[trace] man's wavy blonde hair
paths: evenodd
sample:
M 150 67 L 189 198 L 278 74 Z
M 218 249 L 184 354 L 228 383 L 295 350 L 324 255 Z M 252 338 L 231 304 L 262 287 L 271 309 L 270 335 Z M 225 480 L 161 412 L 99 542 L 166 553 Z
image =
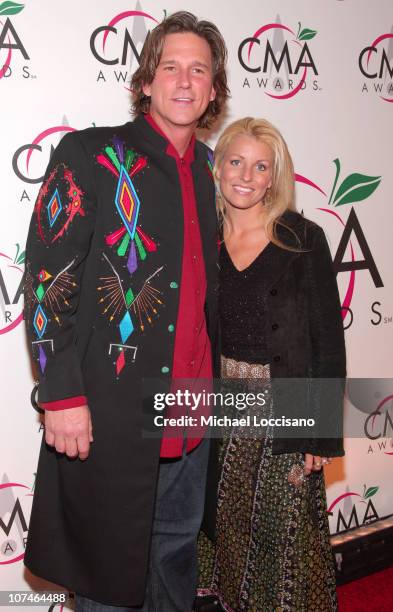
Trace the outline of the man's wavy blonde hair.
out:
M 143 89 L 144 85 L 152 83 L 155 77 L 156 70 L 161 58 L 166 35 L 177 33 L 193 33 L 206 41 L 210 48 L 212 56 L 213 72 L 213 84 L 216 94 L 215 99 L 209 103 L 203 115 L 199 118 L 198 127 L 203 128 L 210 127 L 222 110 L 229 95 L 226 72 L 227 50 L 223 36 L 214 24 L 205 20 L 200 20 L 194 15 L 186 11 L 178 11 L 166 18 L 152 30 L 146 39 L 140 57 L 140 65 L 133 75 L 131 83 L 132 99 L 132 113 L 136 115 L 149 112 L 151 99 L 145 95 Z
M 293 163 L 286 143 L 279 131 L 267 120 L 245 117 L 234 122 L 228 126 L 220 136 L 214 151 L 214 177 L 217 188 L 216 203 L 221 232 L 223 233 L 224 228 L 229 229 L 228 221 L 226 217 L 226 203 L 220 191 L 217 173 L 223 162 L 226 151 L 229 145 L 236 136 L 245 135 L 253 138 L 269 146 L 273 153 L 272 184 L 270 191 L 270 197 L 265 200 L 264 205 L 267 211 L 266 224 L 265 228 L 268 239 L 280 247 L 292 250 L 289 246 L 282 243 L 277 236 L 277 225 L 285 226 L 294 236 L 298 240 L 292 229 L 287 226 L 281 219 L 284 212 L 288 210 L 294 210 L 294 204 L 295 193 L 294 186 L 295 180 Z

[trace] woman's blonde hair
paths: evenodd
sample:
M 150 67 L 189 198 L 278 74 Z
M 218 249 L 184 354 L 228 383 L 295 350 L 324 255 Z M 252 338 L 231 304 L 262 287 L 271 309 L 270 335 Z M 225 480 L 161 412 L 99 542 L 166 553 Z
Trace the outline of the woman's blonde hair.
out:
M 234 122 L 227 127 L 221 135 L 216 145 L 214 153 L 214 177 L 217 188 L 216 203 L 220 226 L 222 233 L 225 225 L 229 230 L 228 221 L 226 217 L 226 203 L 220 191 L 217 173 L 221 166 L 228 146 L 235 137 L 241 135 L 249 136 L 269 146 L 273 153 L 272 183 L 269 196 L 265 198 L 264 205 L 267 211 L 266 224 L 265 228 L 268 239 L 280 247 L 292 249 L 281 242 L 277 236 L 277 225 L 281 225 L 287 228 L 297 238 L 293 231 L 282 221 L 281 217 L 285 211 L 294 209 L 294 169 L 292 159 L 285 141 L 280 133 L 271 123 L 264 119 L 257 119 L 249 117 L 245 117 Z

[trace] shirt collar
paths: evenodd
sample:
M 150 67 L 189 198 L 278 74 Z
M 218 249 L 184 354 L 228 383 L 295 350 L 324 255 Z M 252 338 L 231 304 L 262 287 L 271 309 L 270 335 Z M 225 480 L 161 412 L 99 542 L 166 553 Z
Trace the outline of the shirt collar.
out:
M 153 118 L 150 113 L 143 115 L 144 119 L 155 131 L 158 134 L 165 140 L 166 145 L 165 150 L 166 154 L 176 159 L 177 162 L 183 159 L 185 163 L 190 164 L 194 161 L 195 157 L 194 155 L 195 143 L 195 134 L 192 135 L 190 142 L 182 158 L 179 155 L 176 149 L 172 143 L 161 129 L 157 124 Z

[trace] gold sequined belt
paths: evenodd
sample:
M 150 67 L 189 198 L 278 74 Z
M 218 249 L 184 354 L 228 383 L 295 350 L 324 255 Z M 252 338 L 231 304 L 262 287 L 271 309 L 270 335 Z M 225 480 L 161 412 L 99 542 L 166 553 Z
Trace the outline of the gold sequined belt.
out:
M 237 361 L 233 359 L 225 357 L 221 354 L 221 374 L 222 378 L 235 378 L 258 379 L 270 379 L 270 364 L 261 365 L 263 364 L 252 364 L 242 361 Z

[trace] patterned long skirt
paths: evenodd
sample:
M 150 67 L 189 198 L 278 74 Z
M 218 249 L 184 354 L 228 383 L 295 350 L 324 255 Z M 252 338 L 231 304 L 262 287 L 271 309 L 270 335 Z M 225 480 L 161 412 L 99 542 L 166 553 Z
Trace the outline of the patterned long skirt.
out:
M 337 610 L 335 575 L 330 543 L 323 472 L 312 472 L 310 476 L 302 477 L 304 461 L 302 453 L 272 455 L 272 432 L 268 431 L 264 439 L 240 437 L 234 432 L 222 442 L 220 455 L 221 475 L 218 494 L 217 535 L 215 544 L 201 532 L 198 545 L 200 575 L 198 596 L 216 596 L 226 612 L 333 612 Z

